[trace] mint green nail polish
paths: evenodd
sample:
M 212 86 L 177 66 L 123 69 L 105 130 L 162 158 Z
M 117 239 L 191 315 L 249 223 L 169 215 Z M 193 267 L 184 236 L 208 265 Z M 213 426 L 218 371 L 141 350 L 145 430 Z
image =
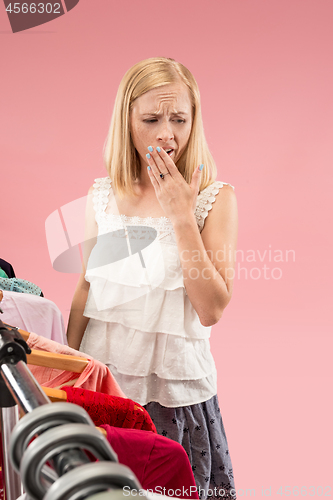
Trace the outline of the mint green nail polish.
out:
M 199 167 L 199 169 L 201 172 L 204 166 L 202 163 Z
M 153 147 L 149 146 L 148 149 L 150 152 L 153 152 Z
M 157 152 L 161 152 L 161 148 L 160 147 L 156 147 Z
M 149 153 L 147 153 L 146 156 L 149 160 L 151 157 Z
M 151 168 L 149 165 L 147 168 L 150 172 Z

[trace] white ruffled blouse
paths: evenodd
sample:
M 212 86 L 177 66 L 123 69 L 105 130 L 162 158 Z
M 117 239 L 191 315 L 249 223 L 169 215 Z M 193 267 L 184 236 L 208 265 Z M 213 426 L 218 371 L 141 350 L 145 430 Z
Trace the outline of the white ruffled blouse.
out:
M 98 234 L 97 242 L 90 255 L 85 278 L 90 284 L 84 315 L 90 319 L 79 349 L 108 365 L 120 386 L 127 396 L 142 405 L 154 400 L 167 407 L 186 406 L 206 401 L 216 394 L 217 390 L 215 362 L 210 351 L 209 339 L 212 328 L 203 326 L 186 293 L 174 230 L 171 221 L 167 217 L 153 218 L 128 217 L 124 215 L 107 213 L 106 209 L 113 194 L 109 177 L 95 180 L 93 198 Z M 217 193 L 226 183 L 216 181 L 198 194 L 195 215 L 200 232 Z

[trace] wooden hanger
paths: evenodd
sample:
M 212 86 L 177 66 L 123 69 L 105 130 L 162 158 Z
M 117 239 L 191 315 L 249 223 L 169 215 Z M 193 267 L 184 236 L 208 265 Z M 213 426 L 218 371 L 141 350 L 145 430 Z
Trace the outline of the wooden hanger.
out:
M 37 366 L 53 368 L 81 374 L 89 362 L 86 358 L 75 356 L 41 351 L 32 349 L 32 353 L 27 356 L 27 363 Z M 67 401 L 67 393 L 59 389 L 48 388 L 41 386 L 45 394 L 54 402 L 63 401 Z M 26 342 L 28 340 L 30 333 L 20 329 L 18 331 Z M 134 404 L 134 409 L 144 410 L 138 406 Z M 70 386 L 70 383 L 66 384 Z
M 32 349 L 30 354 L 27 355 L 27 364 L 43 367 L 53 368 L 61 370 L 74 372 L 79 374 L 83 372 L 89 362 L 86 358 L 77 356 L 66 355 L 48 352 Z M 53 402 L 62 401 L 67 401 L 67 392 L 57 389 L 42 387 L 44 392 Z M 30 333 L 19 328 L 18 331 L 26 342 L 29 337 Z
M 55 353 L 48 352 L 32 349 L 30 354 L 27 355 L 27 363 L 37 366 L 53 368 L 61 370 L 70 371 L 77 373 L 82 373 L 86 367 L 89 362 L 86 358 L 78 356 L 66 355 Z M 26 342 L 29 337 L 30 333 L 20 329 L 17 330 L 21 335 Z
M 42 387 L 44 393 L 49 397 L 52 402 L 67 402 L 67 394 L 66 392 L 61 390 L 44 387 Z
M 55 368 L 61 370 L 70 371 L 76 373 L 82 373 L 90 361 L 85 358 L 75 356 L 46 352 L 32 349 L 32 353 L 27 355 L 27 363 L 32 365 L 44 367 Z

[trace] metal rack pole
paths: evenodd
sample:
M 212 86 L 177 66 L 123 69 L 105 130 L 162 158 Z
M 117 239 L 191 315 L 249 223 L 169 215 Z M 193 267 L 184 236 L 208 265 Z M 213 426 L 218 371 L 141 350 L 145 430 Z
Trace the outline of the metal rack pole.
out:
M 13 469 L 19 471 L 28 497 L 37 500 L 75 500 L 83 500 L 98 492 L 117 489 L 121 491 L 124 486 L 129 486 L 133 490 L 140 490 L 141 486 L 133 472 L 127 467 L 118 463 L 117 456 L 109 443 L 95 427 L 88 414 L 81 408 L 70 403 L 51 403 L 26 365 L 26 354 L 31 351 L 17 330 L 8 328 L 0 321 L 0 405 L 2 412 L 3 436 L 4 440 L 6 500 L 16 500 L 21 493 L 20 479 Z M 18 411 L 15 402 L 26 415 L 17 423 Z M 92 462 L 85 450 L 91 453 L 98 462 Z M 10 450 L 8 447 L 10 438 Z
M 26 414 L 43 405 L 52 403 L 46 395 L 26 365 L 26 354 L 31 352 L 25 341 L 16 329 L 8 329 L 0 319 L 0 393 L 1 423 L 3 455 L 4 481 L 6 500 L 16 500 L 21 493 L 22 487 L 20 479 L 18 475 L 14 470 L 9 461 L 9 442 L 12 431 L 18 420 L 18 410 L 15 404 Z M 69 468 L 73 459 L 72 454 L 68 453 L 63 457 L 54 457 L 54 465 L 57 472 L 61 473 L 60 466 Z M 78 463 L 85 464 L 90 462 L 86 454 L 81 450 L 77 450 L 75 458 L 76 466 Z
M 46 404 L 51 404 L 50 399 L 45 394 L 23 360 L 19 361 L 15 364 L 5 363 L 1 365 L 0 370 L 2 377 L 7 387 L 13 398 L 18 404 L 20 408 L 25 414 L 40 406 Z
M 10 462 L 9 455 L 9 438 L 19 418 L 17 405 L 5 408 L 1 408 L 1 426 L 2 448 L 2 468 L 4 487 L 6 496 L 6 500 L 16 500 L 23 492 L 21 481 L 19 476 L 14 469 Z

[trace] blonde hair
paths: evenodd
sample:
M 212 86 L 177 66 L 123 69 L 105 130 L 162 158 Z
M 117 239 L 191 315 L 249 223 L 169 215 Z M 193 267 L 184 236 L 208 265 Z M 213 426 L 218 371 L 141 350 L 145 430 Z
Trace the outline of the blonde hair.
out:
M 131 139 L 130 124 L 130 112 L 134 101 L 143 94 L 157 87 L 181 81 L 188 88 L 192 106 L 192 127 L 188 143 L 183 153 L 176 163 L 177 168 L 183 176 L 187 183 L 191 182 L 192 175 L 197 166 L 201 164 L 205 166 L 201 174 L 200 191 L 216 180 L 217 172 L 216 166 L 205 139 L 201 113 L 200 96 L 198 86 L 192 74 L 185 66 L 171 58 L 153 57 L 139 62 L 129 69 L 124 76 L 119 86 L 108 134 L 104 147 L 104 163 L 114 188 L 122 199 L 126 194 L 136 196 L 133 187 L 133 180 L 140 178 L 141 168 L 140 159 Z

